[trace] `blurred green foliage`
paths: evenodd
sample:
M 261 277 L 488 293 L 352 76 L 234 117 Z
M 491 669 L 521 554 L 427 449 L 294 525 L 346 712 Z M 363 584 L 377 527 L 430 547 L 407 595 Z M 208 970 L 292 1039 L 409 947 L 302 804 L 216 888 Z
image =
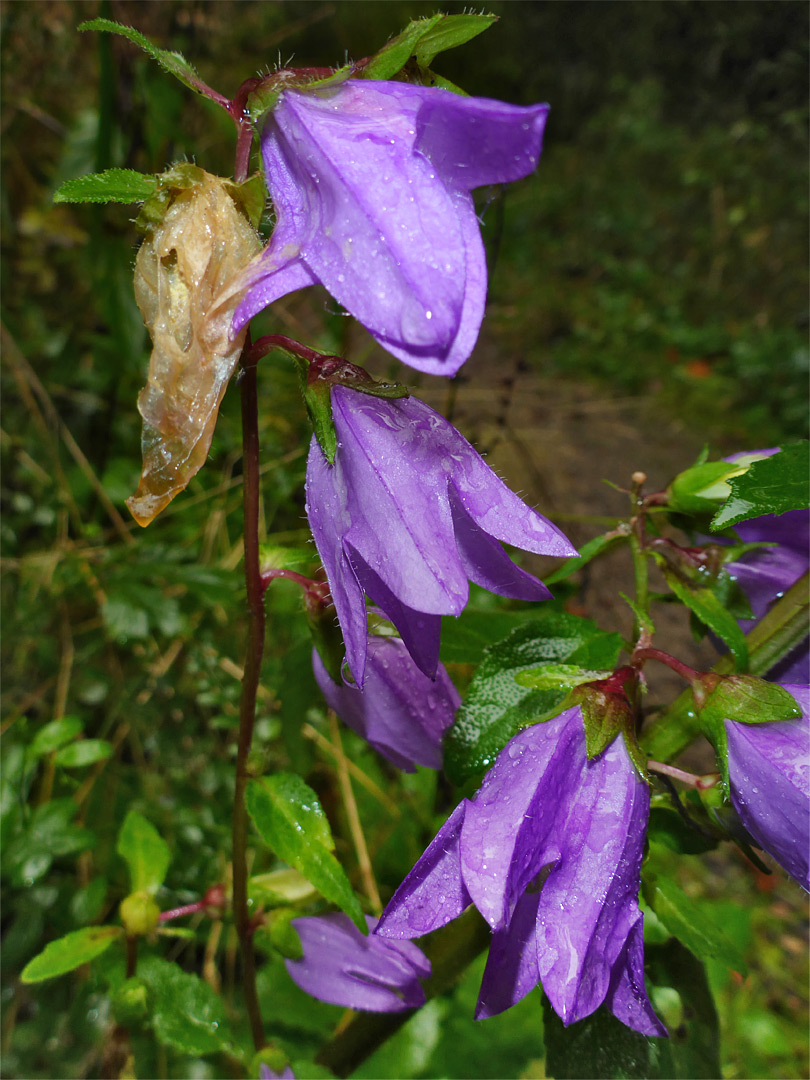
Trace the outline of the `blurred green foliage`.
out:
M 85 970 L 35 986 L 21 986 L 18 973 L 48 941 L 86 925 L 112 921 L 130 885 L 115 840 L 128 810 L 145 815 L 173 855 L 158 900 L 164 908 L 193 902 L 226 876 L 243 635 L 241 561 L 241 452 L 237 393 L 226 395 L 208 465 L 145 535 L 121 514 L 138 478 L 140 422 L 135 405 L 150 350 L 131 292 L 135 234 L 125 208 L 53 206 L 50 195 L 63 180 L 114 165 L 152 172 L 185 157 L 227 176 L 232 166 L 233 132 L 222 112 L 189 94 L 125 41 L 75 33 L 78 22 L 101 14 L 132 24 L 162 45 L 183 50 L 213 86 L 230 95 L 243 79 L 294 56 L 295 65 L 336 63 L 368 53 L 433 3 L 169 1 L 158 3 L 47 0 L 3 6 L 2 374 L 3 746 L 1 801 L 3 902 L 3 1077 L 105 1076 L 113 1021 L 108 996 L 147 993 L 124 985 L 124 963 L 113 947 Z M 804 434 L 807 355 L 806 6 L 798 3 L 492 3 L 500 24 L 439 63 L 442 73 L 469 91 L 519 102 L 552 101 L 546 151 L 537 175 L 482 209 L 495 273 L 487 336 L 503 354 L 520 356 L 563 379 L 596 379 L 594 394 L 645 393 L 652 409 L 673 409 L 721 445 L 766 445 Z M 698 900 L 724 905 L 728 931 L 753 968 L 741 983 L 711 970 L 726 1034 L 724 1076 L 800 1076 L 805 1045 L 801 905 L 785 882 L 752 897 L 746 870 L 721 867 L 706 891 L 698 870 L 683 883 Z M 333 741 L 308 667 L 309 637 L 294 586 L 279 582 L 267 593 L 271 628 L 255 742 L 264 772 L 294 768 L 305 773 L 331 820 L 340 861 L 360 881 L 333 763 L 341 751 Z M 471 1021 L 480 962 L 450 996 L 433 1002 L 364 1067 L 360 1076 L 544 1076 L 539 994 L 484 1025 Z M 400 777 L 349 732 L 342 748 L 365 780 L 355 786 L 358 809 L 384 899 L 415 860 L 451 802 L 445 780 L 425 771 Z M 164 1038 L 133 1036 L 138 1076 L 215 1076 L 225 1067 L 176 1035 L 162 961 L 221 980 L 234 1039 L 248 1041 L 238 1005 L 235 943 L 221 922 L 196 919 L 190 938 L 162 939 L 145 949 L 147 990 L 165 1001 Z M 307 432 L 293 368 L 275 362 L 262 368 L 263 537 L 271 544 L 306 546 L 303 483 Z M 272 1033 L 295 1062 L 312 1055 L 342 1014 L 297 992 L 277 958 L 262 969 L 260 984 Z M 316 290 L 282 302 L 259 324 L 364 362 L 371 348 Z M 257 851 L 254 874 L 277 865 L 267 852 Z

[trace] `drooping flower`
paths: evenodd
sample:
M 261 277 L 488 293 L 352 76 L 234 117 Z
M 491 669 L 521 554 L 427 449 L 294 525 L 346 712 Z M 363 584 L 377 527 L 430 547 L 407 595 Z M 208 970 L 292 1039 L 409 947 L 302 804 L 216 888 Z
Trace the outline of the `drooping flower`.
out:
M 259 1076 L 260 1080 L 296 1080 L 295 1076 L 290 1066 L 286 1065 L 280 1073 L 270 1068 L 267 1064 L 262 1062 L 259 1069 Z
M 452 425 L 422 402 L 409 398 L 388 401 L 336 385 L 330 394 L 337 439 L 335 462 L 331 466 L 313 437 L 307 467 L 307 515 L 327 576 L 344 637 L 348 666 L 357 684 L 363 686 L 367 645 L 365 595 L 369 596 L 396 627 L 419 669 L 432 678 L 438 666 L 440 615 L 460 615 L 468 599 L 468 580 L 502 596 L 528 600 L 546 599 L 550 593 L 542 583 L 509 560 L 498 540 L 540 554 L 560 556 L 576 553 L 561 531 L 511 492 Z
M 364 688 L 345 681 L 340 686 L 332 680 L 316 650 L 313 650 L 313 664 L 316 680 L 328 704 L 344 722 L 365 739 L 382 755 L 400 769 L 412 772 L 416 764 L 438 769 L 442 765 L 441 743 L 443 734 L 452 723 L 461 699 L 443 666 L 439 665 L 435 680 L 430 679 L 417 668 L 401 639 L 386 637 L 369 637 Z
M 322 1001 L 357 1009 L 378 1012 L 395 1012 L 419 1007 L 425 1003 L 425 995 L 418 979 L 430 977 L 431 966 L 421 949 L 409 942 L 386 941 L 372 934 L 364 937 L 345 914 L 334 913 L 326 915 L 293 919 L 292 924 L 300 938 L 303 951 L 302 959 L 285 961 L 287 969 L 294 982 L 303 990 Z M 369 931 L 375 928 L 377 920 L 367 916 Z
M 320 283 L 392 354 L 421 371 L 452 376 L 474 348 L 483 315 L 486 292 L 486 262 L 471 192 L 475 187 L 512 181 L 528 175 L 538 164 L 548 105 L 522 107 L 411 84 L 357 79 L 321 91 L 284 90 L 260 133 L 265 175 L 278 220 L 270 242 L 239 283 L 249 289 L 233 320 L 235 332 L 268 304 L 304 286 Z
M 647 1035 L 666 1035 L 644 991 L 642 917 L 638 904 L 641 860 L 649 812 L 649 789 L 634 768 L 622 738 L 615 739 L 600 755 L 588 761 L 581 709 L 575 706 L 547 722 L 523 730 L 505 746 L 472 802 L 463 799 L 398 890 L 380 920 L 377 933 L 388 938 L 416 938 L 447 923 L 473 903 L 494 931 L 476 1013 L 482 1019 L 511 1007 L 540 981 L 549 1000 L 566 1025 L 586 1017 L 604 1003 L 623 1023 Z
M 785 689 L 792 694 L 802 711 L 801 718 L 770 723 L 748 724 L 731 720 L 725 721 L 728 750 L 728 770 L 731 799 L 743 824 L 758 845 L 771 854 L 790 875 L 810 892 L 810 687 L 805 685 L 786 685 Z

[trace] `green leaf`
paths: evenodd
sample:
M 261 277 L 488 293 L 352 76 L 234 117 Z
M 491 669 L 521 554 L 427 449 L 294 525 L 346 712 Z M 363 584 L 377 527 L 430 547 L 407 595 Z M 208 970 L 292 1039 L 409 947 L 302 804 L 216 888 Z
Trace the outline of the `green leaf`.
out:
M 156 177 L 127 169 L 113 168 L 97 174 L 90 174 L 67 180 L 55 191 L 53 198 L 54 203 L 136 203 L 144 201 L 154 194 L 157 182 Z
M 39 757 L 57 750 L 72 740 L 82 731 L 83 721 L 77 716 L 67 716 L 48 723 L 38 730 L 30 747 L 30 752 L 34 757 Z
M 787 447 L 779 453 L 752 463 L 744 473 L 731 480 L 731 495 L 712 520 L 711 529 L 715 531 L 730 527 L 744 520 L 768 514 L 780 515 L 791 510 L 807 508 L 810 491 L 810 458 L 807 441 Z
M 133 28 L 105 18 L 95 18 L 79 25 L 78 30 L 83 31 L 93 30 L 118 34 L 126 38 L 141 48 L 165 70 L 195 92 L 211 98 L 213 92 L 205 84 L 194 67 L 180 53 L 159 48 L 141 33 Z
M 612 549 L 622 543 L 626 543 L 628 538 L 624 536 L 617 536 L 611 531 L 593 538 L 581 546 L 579 555 L 568 559 L 548 576 L 543 580 L 549 586 L 565 579 L 580 569 L 601 553 Z
M 518 610 L 509 612 L 470 609 L 469 605 L 459 617 L 445 616 L 442 621 L 440 657 L 443 663 L 479 664 L 486 650 L 494 640 L 499 640 L 517 627 L 537 619 L 537 611 L 533 609 Z
M 716 960 L 745 976 L 748 972 L 745 960 L 735 943 L 729 939 L 721 927 L 711 920 L 704 908 L 697 905 L 671 880 L 660 876 L 648 893 L 645 889 L 645 895 L 659 918 L 673 936 L 679 940 L 699 959 L 705 961 Z
M 132 892 L 145 892 L 154 894 L 164 881 L 171 857 L 169 847 L 151 823 L 140 813 L 130 810 L 127 815 L 118 836 L 116 851 L 128 863 Z
M 544 717 L 560 705 L 567 693 L 566 687 L 544 690 L 530 689 L 517 683 L 516 674 L 548 664 L 570 663 L 590 668 L 613 669 L 623 642 L 618 635 L 603 632 L 590 620 L 551 610 L 539 618 L 516 628 L 502 641 L 488 647 L 445 743 L 445 769 L 452 782 L 459 785 L 488 768 L 512 736 L 523 727 Z
M 704 835 L 696 828 L 691 828 L 680 814 L 673 807 L 655 806 L 651 808 L 648 830 L 648 834 L 651 844 L 658 843 L 680 854 L 702 854 L 717 847 L 718 840 Z
M 95 842 L 95 834 L 88 829 L 72 823 L 79 807 L 71 798 L 54 799 L 35 809 L 25 829 L 18 833 L 11 842 L 4 844 L 2 852 L 3 871 L 11 874 L 14 885 L 29 886 L 47 872 L 54 857 L 73 854 L 92 847 Z
M 440 13 L 429 17 L 412 21 L 402 32 L 390 40 L 377 53 L 372 56 L 368 64 L 358 73 L 360 77 L 378 80 L 387 80 L 398 74 L 415 52 L 418 42 L 424 36 L 446 17 Z
M 195 1055 L 203 1055 L 228 1049 L 232 1040 L 223 1002 L 210 985 L 197 976 L 183 971 L 175 964 L 154 956 L 148 956 L 139 963 L 138 976 L 151 990 L 154 996 L 153 1028 L 159 1041 L 183 1053 Z
M 32 983 L 55 977 L 70 971 L 92 960 L 106 950 L 113 941 L 123 936 L 122 927 L 99 927 L 93 926 L 80 929 L 49 943 L 44 950 L 27 964 L 21 975 L 21 982 Z
M 367 933 L 367 926 L 358 900 L 342 867 L 332 853 L 334 845 L 329 824 L 314 792 L 297 774 L 279 773 L 269 778 L 249 782 L 246 798 L 247 809 L 263 839 L 279 857 L 306 877 L 324 898 L 340 907 L 354 922 L 363 933 Z
M 723 605 L 721 601 L 710 587 L 688 583 L 673 571 L 659 558 L 658 560 L 670 589 L 694 614 L 697 618 L 725 642 L 735 659 L 738 670 L 748 668 L 748 649 L 746 639 L 735 618 Z
M 84 767 L 106 759 L 111 755 L 113 747 L 111 743 L 105 740 L 97 739 L 85 739 L 73 743 L 60 749 L 55 755 L 55 764 L 65 768 Z
M 715 1080 L 722 1075 L 719 1052 L 720 1046 L 719 1021 L 704 965 L 676 939 L 663 944 L 653 945 L 644 951 L 653 1005 L 670 1031 L 671 1038 L 652 1040 L 659 1056 L 658 1072 L 649 1074 L 671 1080 Z M 673 997 L 679 1007 L 675 1016 L 670 1016 Z
M 482 33 L 497 21 L 498 17 L 494 15 L 468 13 L 445 16 L 419 37 L 415 52 L 417 63 L 422 67 L 429 67 L 437 54 L 463 44 Z

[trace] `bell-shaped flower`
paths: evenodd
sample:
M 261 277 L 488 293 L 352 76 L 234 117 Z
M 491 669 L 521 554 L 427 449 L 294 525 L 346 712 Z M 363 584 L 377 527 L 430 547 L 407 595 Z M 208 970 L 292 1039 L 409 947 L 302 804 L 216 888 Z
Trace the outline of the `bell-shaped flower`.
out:
M 267 247 L 240 278 L 237 289 L 249 289 L 235 316 L 234 331 L 239 331 L 252 316 L 285 294 L 319 282 L 391 353 L 421 371 L 452 376 L 473 351 L 483 315 L 487 284 L 485 255 L 471 192 L 476 187 L 512 181 L 527 176 L 538 164 L 548 105 L 521 107 L 406 83 L 356 79 L 325 91 L 284 90 L 263 125 L 261 145 L 265 174 L 277 221 Z
M 365 594 L 392 620 L 418 667 L 432 679 L 437 671 L 441 615 L 459 615 L 468 601 L 468 580 L 505 597 L 537 601 L 550 595 L 543 583 L 511 562 L 498 540 L 543 555 L 568 556 L 577 552 L 558 529 L 513 493 L 449 422 L 415 398 L 388 400 L 336 385 L 330 394 L 338 449 L 332 466 L 313 437 L 307 467 L 307 515 L 327 577 L 344 637 L 348 666 L 358 686 L 364 685 L 367 644 Z
M 300 988 L 319 1000 L 356 1009 L 378 1012 L 395 1012 L 419 1007 L 425 1003 L 425 994 L 418 980 L 431 976 L 431 966 L 421 949 L 409 942 L 386 941 L 371 934 L 364 936 L 344 914 L 333 913 L 327 915 L 297 918 L 291 921 L 300 938 L 304 955 L 298 960 L 285 960 L 288 973 Z M 366 917 L 370 931 L 376 927 L 377 919 Z
M 448 923 L 472 902 L 494 931 L 476 1013 L 482 1019 L 508 1009 L 540 982 L 552 1006 L 566 1025 L 589 1016 L 603 1003 L 625 1024 L 646 1035 L 666 1035 L 644 990 L 642 916 L 638 903 L 641 864 L 650 804 L 649 788 L 634 769 L 622 737 L 616 738 L 601 754 L 588 761 L 582 711 L 576 706 L 515 736 L 500 754 L 472 802 L 463 799 L 395 894 L 382 916 L 376 933 L 389 938 L 415 938 Z
M 259 1069 L 259 1080 L 296 1080 L 295 1076 L 290 1066 L 286 1065 L 280 1073 L 270 1068 L 266 1063 L 262 1062 Z
M 333 681 L 316 650 L 313 650 L 313 666 L 316 680 L 328 704 L 343 721 L 393 764 L 404 771 L 413 772 L 416 764 L 438 769 L 442 762 L 441 746 L 443 734 L 452 723 L 460 702 L 460 696 L 443 666 L 439 665 L 435 679 L 431 680 L 418 669 L 402 641 L 397 638 L 371 636 L 368 643 L 364 684 L 362 688 L 345 680 L 339 685 Z
M 793 878 L 810 892 L 810 687 L 803 685 L 784 685 L 802 710 L 802 717 L 792 720 L 755 724 L 725 720 L 728 754 L 728 771 L 731 800 L 745 827 L 758 846 L 770 853 Z

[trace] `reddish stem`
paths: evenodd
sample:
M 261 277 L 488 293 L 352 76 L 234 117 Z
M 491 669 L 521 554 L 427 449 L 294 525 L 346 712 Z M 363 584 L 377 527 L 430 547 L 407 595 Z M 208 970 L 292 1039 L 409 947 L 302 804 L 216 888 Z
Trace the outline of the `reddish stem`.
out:
M 701 681 L 701 674 L 686 664 L 660 649 L 653 647 L 647 647 L 634 650 L 633 659 L 634 665 L 649 659 L 657 660 L 670 668 L 682 677 L 693 686 Z

